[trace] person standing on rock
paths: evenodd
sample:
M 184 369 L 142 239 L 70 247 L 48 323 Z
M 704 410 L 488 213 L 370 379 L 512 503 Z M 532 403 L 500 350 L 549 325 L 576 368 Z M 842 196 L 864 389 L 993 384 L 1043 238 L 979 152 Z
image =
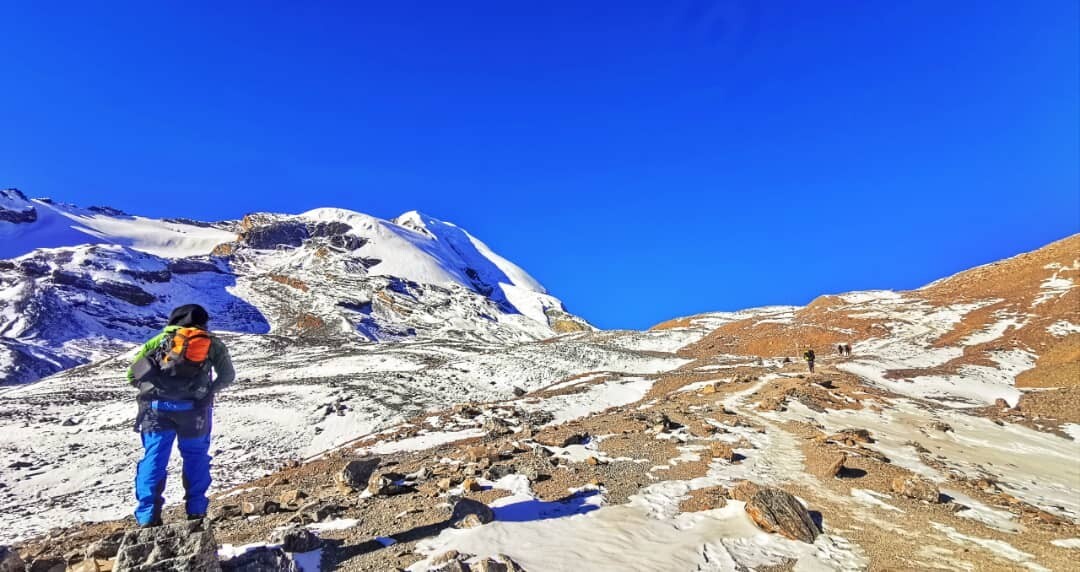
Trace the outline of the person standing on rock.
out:
M 810 348 L 807 348 L 803 355 L 808 365 L 809 371 L 811 374 L 814 373 L 814 364 L 816 356 L 814 350 Z
M 235 381 L 235 373 L 228 350 L 221 340 L 207 331 L 209 315 L 201 305 L 187 304 L 173 310 L 163 331 L 146 342 L 138 352 L 128 372 L 129 382 L 138 389 L 138 413 L 134 429 L 141 434 L 144 456 L 138 464 L 135 487 L 138 504 L 134 515 L 140 528 L 160 525 L 169 458 L 175 440 L 183 460 L 182 474 L 188 519 L 205 518 L 209 502 L 206 493 L 211 483 L 209 450 L 214 395 Z

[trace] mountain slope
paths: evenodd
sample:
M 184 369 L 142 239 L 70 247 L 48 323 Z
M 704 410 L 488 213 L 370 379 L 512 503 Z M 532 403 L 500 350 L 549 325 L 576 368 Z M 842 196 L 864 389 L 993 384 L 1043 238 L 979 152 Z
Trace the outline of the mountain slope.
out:
M 214 523 L 222 557 L 272 550 L 275 531 L 294 525 L 321 535 L 322 547 L 294 558 L 335 570 L 484 571 L 483 558 L 511 559 L 529 572 L 572 570 L 874 570 L 878 569 L 1067 570 L 1073 567 L 1080 534 L 1080 464 L 1080 388 L 1046 379 L 1054 387 L 1018 388 L 1016 380 L 1058 347 L 1077 350 L 1075 307 L 1052 301 L 1073 296 L 1074 237 L 1039 251 L 970 271 L 912 292 L 859 292 L 823 297 L 804 307 L 771 307 L 677 319 L 650 331 L 582 331 L 545 340 L 506 343 L 432 339 L 361 345 L 323 343 L 299 349 L 287 339 L 255 335 L 229 336 L 245 378 L 216 405 Z M 130 476 L 138 451 L 130 423 L 130 396 L 116 380 L 121 363 L 105 361 L 3 393 L 0 417 L 15 421 L 0 439 L 0 464 L 13 468 L 0 495 L 0 536 L 24 539 L 58 523 L 117 518 L 130 509 Z M 28 559 L 83 552 L 86 545 L 132 525 L 130 518 L 58 529 L 17 546 Z M 373 477 L 341 480 L 354 460 L 375 469 Z M 809 344 L 820 356 L 812 375 L 797 354 Z M 852 357 L 832 352 L 837 342 L 853 343 Z M 471 522 L 455 519 L 465 510 L 481 516 Z M 183 518 L 180 506 L 173 505 L 166 520 Z M 182 495 L 175 483 L 166 496 L 175 503 Z
M 591 327 L 571 314 L 532 277 L 456 226 L 411 212 L 393 222 L 342 209 L 318 209 L 299 215 L 253 214 L 234 224 L 173 223 L 123 215 L 107 209 L 87 210 L 26 199 L 16 191 L 4 191 L 7 219 L 0 221 L 0 231 L 10 236 L 5 252 L 26 252 L 0 263 L 0 383 L 25 382 L 126 349 L 159 329 L 173 306 L 198 301 L 210 310 L 214 329 L 242 333 L 271 333 L 312 341 L 331 339 L 357 342 L 440 337 L 504 341 L 534 339 Z
M 214 225 L 192 221 L 167 221 L 129 215 L 108 207 L 92 207 L 85 209 L 44 199 L 29 199 L 17 189 L 0 189 L 0 259 L 18 257 L 40 248 L 53 248 L 86 244 L 117 244 L 165 257 L 176 257 L 208 254 L 217 244 L 230 240 L 232 234 L 228 229 L 228 222 Z
M 841 367 L 874 380 L 889 390 L 921 396 L 936 395 L 958 406 L 986 405 L 1001 397 L 1014 406 L 1020 395 L 1018 387 L 1080 385 L 1080 288 L 1080 235 L 1074 235 L 1036 251 L 972 269 L 912 291 L 861 292 L 819 297 L 806 306 L 762 318 L 751 318 L 723 324 L 694 347 L 686 349 L 689 355 L 702 355 L 719 351 L 768 357 L 799 356 L 805 346 L 817 347 L 819 352 L 835 353 L 837 344 L 852 344 L 855 358 Z M 704 317 L 698 317 L 656 326 L 662 330 Z

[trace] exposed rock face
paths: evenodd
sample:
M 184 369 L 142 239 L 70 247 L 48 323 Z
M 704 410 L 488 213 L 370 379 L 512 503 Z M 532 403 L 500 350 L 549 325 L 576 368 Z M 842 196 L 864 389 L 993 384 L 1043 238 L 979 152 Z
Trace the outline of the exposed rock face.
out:
M 221 269 L 215 264 L 209 261 L 205 261 L 189 258 L 184 259 L 177 259 L 168 261 L 168 270 L 174 274 L 192 274 L 204 272 L 222 273 Z
M 31 223 L 37 220 L 37 213 L 36 208 L 31 205 L 28 205 L 20 209 L 13 209 L 0 207 L 0 222 L 7 222 L 17 224 Z M 17 189 L 12 188 L 0 190 L 0 199 L 6 199 L 15 202 L 28 202 L 27 197 Z
M 295 221 L 275 221 L 262 224 L 248 224 L 237 238 L 245 245 L 251 248 L 263 250 L 273 249 L 279 246 L 290 247 L 297 247 L 302 245 L 304 241 L 310 237 L 307 226 L 303 222 Z M 245 217 L 246 222 L 249 217 Z
M 337 481 L 339 486 L 358 492 L 363 490 L 368 487 L 372 474 L 379 464 L 380 460 L 377 458 L 350 460 L 337 476 Z
M 931 503 L 940 503 L 940 493 L 938 487 L 928 480 L 915 476 L 901 477 L 894 478 L 891 484 L 892 490 L 897 493 L 910 498 Z
M 132 284 L 109 281 L 96 282 L 87 276 L 82 276 L 66 272 L 56 271 L 51 274 L 54 284 L 73 286 L 77 288 L 100 293 L 125 301 L 137 306 L 146 306 L 151 304 L 157 299 L 153 295 Z
M 774 488 L 766 488 L 754 495 L 746 505 L 745 510 L 758 527 L 768 532 L 781 534 L 789 539 L 812 543 L 821 530 L 813 520 L 806 509 L 794 496 L 782 490 Z
M 121 541 L 114 572 L 213 572 L 221 570 L 216 553 L 217 545 L 211 529 L 200 520 L 183 522 L 158 527 L 134 530 L 126 533 Z

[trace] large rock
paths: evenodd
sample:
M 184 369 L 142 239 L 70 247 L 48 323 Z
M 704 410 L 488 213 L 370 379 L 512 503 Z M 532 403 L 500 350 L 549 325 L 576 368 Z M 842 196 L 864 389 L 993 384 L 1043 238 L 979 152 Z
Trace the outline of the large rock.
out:
M 222 570 L 216 554 L 216 542 L 211 529 L 201 520 L 197 520 L 156 527 L 133 530 L 125 533 L 121 541 L 114 572 L 214 572 Z
M 931 503 L 940 503 L 940 493 L 938 487 L 928 480 L 915 476 L 898 476 L 891 483 L 891 487 L 894 492 L 913 499 L 925 501 Z
M 297 564 L 282 548 L 261 546 L 247 551 L 222 562 L 219 569 L 225 572 L 303 572 Z
M 25 563 L 19 554 L 14 550 L 5 546 L 0 546 L 0 572 L 24 572 L 26 567 Z
M 492 522 L 495 518 L 494 512 L 485 504 L 478 501 L 466 498 L 461 498 L 455 503 L 451 518 L 451 523 L 458 528 L 471 528 Z
M 356 492 L 362 491 L 368 487 L 372 474 L 378 466 L 380 462 L 380 458 L 368 458 L 349 461 L 337 475 L 336 478 L 338 485 L 342 488 Z
M 119 550 L 124 533 L 121 531 L 100 539 L 87 546 L 84 555 L 86 559 L 110 559 L 116 556 Z
M 810 516 L 806 508 L 792 495 L 782 490 L 774 488 L 765 488 L 754 495 L 746 505 L 745 510 L 758 527 L 767 532 L 781 534 L 789 539 L 812 543 L 821 530 Z
M 307 529 L 299 526 L 296 526 L 274 532 L 271 538 L 272 543 L 280 544 L 282 549 L 287 552 L 300 553 L 309 552 L 321 548 L 323 544 L 322 540 L 318 535 Z

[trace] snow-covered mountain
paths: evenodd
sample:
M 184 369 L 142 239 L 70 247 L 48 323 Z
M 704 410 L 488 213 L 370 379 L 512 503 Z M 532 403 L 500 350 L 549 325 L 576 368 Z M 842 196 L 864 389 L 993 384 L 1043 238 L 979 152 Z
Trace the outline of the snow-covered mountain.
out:
M 123 351 L 160 328 L 171 307 L 195 301 L 209 308 L 213 330 L 282 336 L 300 343 L 355 343 L 387 340 L 448 338 L 483 341 L 523 341 L 591 327 L 571 314 L 532 277 L 459 227 L 412 211 L 390 221 L 347 210 L 324 208 L 297 215 L 256 213 L 237 222 L 205 223 L 188 220 L 160 220 L 133 216 L 105 207 L 80 208 L 43 199 L 29 199 L 11 188 L 0 195 L 0 384 L 25 382 Z

